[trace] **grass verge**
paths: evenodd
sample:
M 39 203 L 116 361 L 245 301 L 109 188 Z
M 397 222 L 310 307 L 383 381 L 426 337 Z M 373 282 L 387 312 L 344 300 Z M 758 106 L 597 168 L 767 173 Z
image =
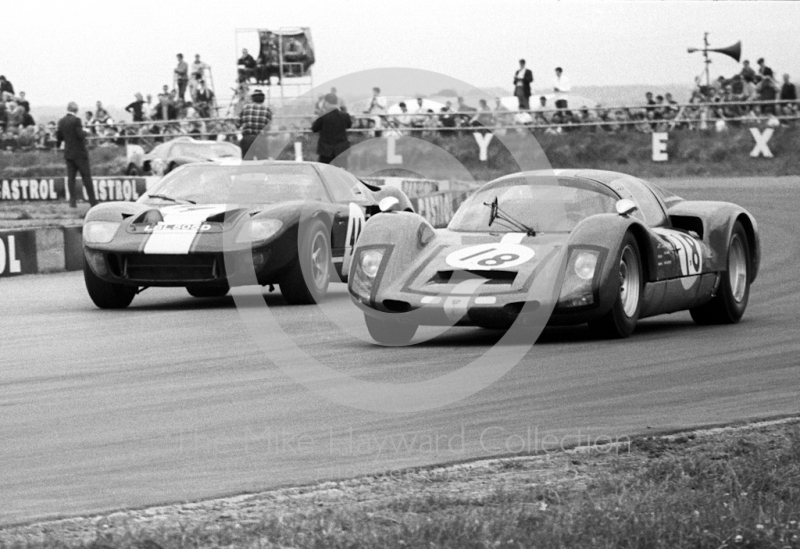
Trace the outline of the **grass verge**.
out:
M 629 446 L 592 447 L 554 454 L 500 459 L 367 477 L 197 503 L 174 505 L 0 529 L 0 547 L 184 548 L 189 547 L 371 547 L 394 548 L 425 547 L 482 548 L 554 547 L 693 548 L 800 548 L 800 421 L 795 419 L 631 441 Z

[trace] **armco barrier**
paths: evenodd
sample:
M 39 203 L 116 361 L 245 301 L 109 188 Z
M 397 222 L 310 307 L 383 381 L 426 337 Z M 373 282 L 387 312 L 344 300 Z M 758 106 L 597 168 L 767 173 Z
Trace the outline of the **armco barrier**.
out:
M 83 264 L 83 255 L 80 225 L 69 227 L 53 227 L 0 231 L 0 277 L 81 269 Z
M 3 179 L 0 183 L 0 202 L 33 201 L 62 201 L 70 199 L 65 177 L 57 177 L 55 178 L 35 178 Z M 92 177 L 96 198 L 101 202 L 116 201 L 134 201 L 144 194 L 151 183 L 150 178 L 143 177 L 110 176 L 106 177 Z M 88 199 L 84 188 L 84 200 Z

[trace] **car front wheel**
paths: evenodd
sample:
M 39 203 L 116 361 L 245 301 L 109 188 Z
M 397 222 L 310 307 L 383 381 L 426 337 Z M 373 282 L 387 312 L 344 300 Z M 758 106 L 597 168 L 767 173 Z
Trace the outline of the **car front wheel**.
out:
M 300 238 L 297 260 L 287 273 L 283 275 L 279 281 L 280 290 L 286 301 L 291 304 L 312 304 L 320 302 L 327 293 L 332 265 L 329 232 L 326 226 L 321 220 L 315 219 L 309 225 Z
M 137 288 L 120 284 L 111 283 L 103 280 L 94 273 L 84 258 L 84 277 L 85 283 L 89 296 L 97 307 L 104 309 L 118 309 L 125 308 L 131 303 L 137 292 Z
M 620 252 L 617 257 L 618 271 L 618 278 L 611 283 L 617 283 L 619 288 L 617 297 L 610 311 L 600 318 L 589 323 L 590 328 L 600 337 L 609 338 L 626 338 L 633 333 L 641 311 L 641 298 L 644 280 L 641 257 L 638 245 L 632 234 L 628 233 L 623 240 Z

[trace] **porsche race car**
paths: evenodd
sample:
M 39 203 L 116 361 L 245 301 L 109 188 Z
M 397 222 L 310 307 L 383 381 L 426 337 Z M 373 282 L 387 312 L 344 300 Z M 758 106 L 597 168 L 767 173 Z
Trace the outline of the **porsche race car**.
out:
M 234 161 L 185 165 L 167 175 L 136 202 L 114 202 L 97 205 L 87 213 L 82 231 L 85 257 L 84 276 L 89 296 L 99 308 L 126 308 L 142 288 L 161 286 L 184 286 L 193 297 L 225 296 L 231 285 L 278 284 L 285 299 L 291 304 L 309 304 L 324 298 L 330 280 L 346 280 L 353 249 L 366 220 L 384 208 L 413 211 L 410 200 L 399 188 L 370 186 L 340 168 L 314 162 Z
M 698 324 L 739 322 L 747 306 L 750 286 L 758 273 L 761 251 L 756 221 L 750 213 L 733 203 L 702 201 L 688 201 L 639 178 L 614 172 L 594 170 L 558 170 L 516 173 L 485 184 L 461 205 L 446 229 L 435 229 L 418 214 L 398 212 L 373 218 L 366 225 L 354 253 L 348 287 L 353 301 L 363 310 L 369 333 L 381 344 L 404 344 L 411 340 L 419 325 L 470 325 L 505 329 L 517 322 L 528 323 L 536 310 L 550 308 L 549 325 L 573 325 L 586 323 L 601 336 L 615 338 L 629 337 L 640 318 L 688 309 Z M 533 285 L 556 257 L 562 258 L 550 290 L 531 295 Z

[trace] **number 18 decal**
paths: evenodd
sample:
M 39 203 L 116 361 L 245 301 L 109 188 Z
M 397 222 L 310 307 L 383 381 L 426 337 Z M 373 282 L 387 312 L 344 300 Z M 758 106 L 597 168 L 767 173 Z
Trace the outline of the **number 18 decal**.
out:
M 534 250 L 526 246 L 509 243 L 497 242 L 472 246 L 460 249 L 449 254 L 446 259 L 447 264 L 453 267 L 466 270 L 486 270 L 503 269 L 518 266 L 528 261 L 534 257 Z
M 687 234 L 670 230 L 662 229 L 656 231 L 672 244 L 679 261 L 682 275 L 687 276 L 695 275 L 701 273 L 702 261 L 702 249 L 699 243 L 693 238 Z

